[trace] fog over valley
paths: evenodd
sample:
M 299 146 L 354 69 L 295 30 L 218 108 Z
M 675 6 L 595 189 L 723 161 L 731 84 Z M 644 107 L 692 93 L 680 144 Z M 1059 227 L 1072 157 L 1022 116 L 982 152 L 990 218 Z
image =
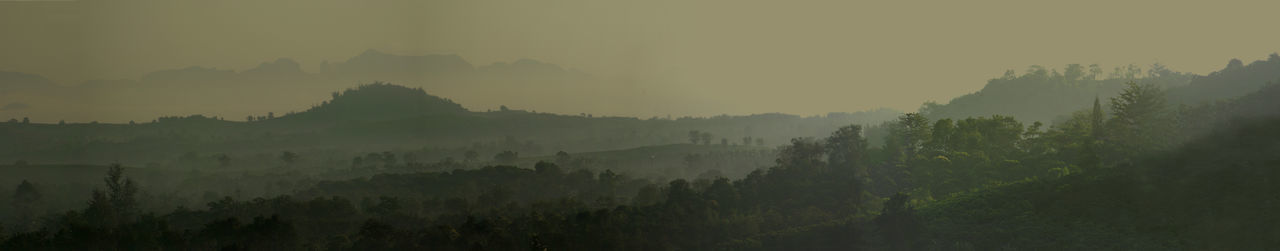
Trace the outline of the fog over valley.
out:
M 1280 53 L 1273 21 L 1280 4 L 1257 1 L 1175 3 L 1155 1 L 1084 1 L 1051 3 L 988 0 L 964 2 L 589 1 L 233 0 L 215 1 L 101 0 L 0 0 L 0 250 L 1267 250 L 1279 246 L 1280 149 Z

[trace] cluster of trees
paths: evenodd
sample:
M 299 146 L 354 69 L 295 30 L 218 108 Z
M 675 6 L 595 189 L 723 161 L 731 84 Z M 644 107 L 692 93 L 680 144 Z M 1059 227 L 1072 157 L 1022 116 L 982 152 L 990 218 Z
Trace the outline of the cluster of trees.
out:
M 699 144 L 700 141 L 702 145 L 709 145 L 712 143 L 713 135 L 709 132 L 694 130 L 688 131 L 688 137 L 691 144 Z M 764 146 L 764 138 L 754 138 L 750 136 L 744 136 L 741 145 L 745 146 L 749 146 L 753 144 L 757 146 Z M 727 138 L 720 138 L 720 145 L 729 145 L 731 141 Z
M 532 170 L 505 166 L 437 173 L 391 174 L 339 182 L 321 182 L 296 196 L 313 200 L 297 201 L 288 196 L 240 202 L 227 198 L 209 203 L 207 210 L 192 211 L 182 208 L 166 214 L 141 214 L 134 207 L 136 184 L 121 175 L 119 167 L 113 167 L 107 178 L 109 193 L 95 192 L 89 208 L 57 216 L 59 224 L 11 236 L 2 244 L 9 248 L 51 248 L 114 247 L 126 249 L 171 248 L 285 248 L 324 247 L 359 249 L 403 248 L 510 249 L 541 247 L 560 249 L 661 249 L 681 247 L 714 248 L 736 238 L 748 237 L 769 230 L 812 224 L 859 212 L 868 202 L 856 183 L 847 183 L 862 171 L 867 144 L 858 126 L 851 126 L 824 140 L 798 139 L 782 150 L 777 167 L 755 172 L 737 181 L 726 178 L 670 181 L 664 186 L 607 171 L 597 174 L 585 169 L 565 173 L 555 163 L 541 162 Z M 359 206 L 343 198 L 363 198 Z M 788 191 L 813 191 L 799 197 Z M 76 221 L 92 214 L 94 220 Z
M 322 181 L 300 180 L 278 185 L 284 193 L 255 198 L 207 192 L 202 207 L 150 208 L 146 185 L 125 176 L 119 165 L 109 167 L 101 189 L 88 194 L 88 204 L 72 210 L 42 214 L 39 209 L 51 194 L 37 183 L 20 182 L 9 201 L 15 216 L 0 234 L 0 250 L 55 249 L 289 249 L 364 250 L 399 249 L 489 250 L 822 249 L 1127 249 L 1264 249 L 1275 245 L 1265 237 L 1274 235 L 1273 194 L 1279 120 L 1238 120 L 1279 115 L 1280 85 L 1270 85 L 1238 99 L 1192 106 L 1170 101 L 1167 86 L 1152 82 L 1186 77 L 1156 65 L 1144 77 L 1136 67 L 1120 68 L 1107 79 L 1100 80 L 1101 68 L 1072 65 L 1062 74 L 1035 67 L 1026 75 L 994 80 L 990 88 L 1021 81 L 1047 82 L 1082 86 L 1123 79 L 1114 97 L 1091 96 L 1078 102 L 1089 104 L 1048 125 L 1011 116 L 967 116 L 960 118 L 930 107 L 877 126 L 841 125 L 822 138 L 800 137 L 770 152 L 751 147 L 713 147 L 710 132 L 688 131 L 690 143 L 607 153 L 573 154 L 563 151 L 544 157 L 521 157 L 517 148 L 484 147 L 458 148 L 440 152 L 465 160 L 421 163 L 426 151 L 359 152 L 349 162 L 345 154 L 269 152 L 260 157 L 287 166 L 317 165 Z M 692 178 L 641 177 L 633 166 L 661 166 L 698 173 Z M 190 158 L 225 166 L 239 165 L 227 153 L 200 157 L 193 153 Z M 775 160 L 771 165 L 757 169 L 736 161 L 764 156 Z M 257 179 L 248 173 L 220 176 L 213 183 Z M 270 175 L 299 177 L 303 168 L 278 168 Z M 671 127 L 668 134 L 679 139 L 688 127 Z M 743 137 L 742 145 L 764 144 L 760 137 Z M 1229 227 L 1249 230 L 1234 237 L 1222 233 Z M 357 100 L 359 93 L 344 93 L 334 99 Z M 487 154 L 494 154 L 489 166 L 476 168 Z M 504 146 L 523 145 L 509 136 Z M 753 135 L 750 128 L 728 135 Z M 391 92 L 396 87 L 368 87 Z M 515 166 L 536 161 L 530 169 Z M 327 103 L 326 109 L 348 105 Z
M 15 118 L 13 118 L 7 121 L 8 123 L 13 124 L 20 124 L 18 123 L 25 124 L 30 124 L 30 119 L 27 117 L 23 117 L 21 121 Z
M 986 189 L 929 204 L 915 211 L 918 231 L 906 242 L 927 249 L 1057 249 L 1090 250 L 1122 249 L 1131 250 L 1248 250 L 1267 249 L 1279 244 L 1272 236 L 1278 234 L 1274 225 L 1280 222 L 1273 212 L 1279 208 L 1273 202 L 1278 187 L 1275 182 L 1280 158 L 1275 152 L 1280 143 L 1280 120 L 1273 118 L 1237 120 L 1190 142 L 1127 164 L 1059 178 L 1026 180 L 992 189 Z M 1273 94 L 1269 103 L 1275 107 L 1277 95 Z
M 1142 67 L 1131 65 L 1117 67 L 1105 76 L 1101 67 L 1097 65 L 1083 66 L 1079 64 L 1069 64 L 1062 72 L 1037 65 L 1031 66 L 1020 75 L 1012 70 L 1007 71 L 1003 76 L 989 80 L 986 86 L 979 92 L 954 98 L 945 104 L 941 104 L 930 102 L 923 105 L 920 110 L 921 115 L 934 119 L 960 119 L 997 114 L 1015 117 L 1025 123 L 1037 121 L 1045 122 L 1059 120 L 1062 115 L 1090 107 L 1088 102 L 1096 97 L 1107 99 L 1119 93 L 1126 87 L 1128 82 L 1136 82 L 1143 85 L 1155 85 L 1164 89 L 1185 87 L 1195 75 L 1173 71 L 1160 64 L 1153 64 L 1144 71 Z
M 1111 99 L 1106 107 L 1096 98 L 1091 109 L 1079 111 L 1063 122 L 1046 128 L 1040 121 L 1027 126 L 1013 118 L 1005 116 L 977 117 L 955 120 L 945 118 L 932 121 L 918 113 L 907 114 L 886 126 L 889 132 L 883 154 L 884 165 L 878 166 L 871 172 L 878 182 L 875 188 L 883 197 L 897 191 L 911 191 L 919 199 L 942 196 L 985 186 L 1035 177 L 1062 176 L 1098 168 L 1131 162 L 1134 158 L 1166 149 L 1177 142 L 1174 136 L 1179 129 L 1177 114 L 1165 102 L 1165 96 L 1159 86 L 1129 82 L 1119 95 Z
M 255 121 L 263 121 L 271 119 L 275 119 L 274 112 L 267 112 L 269 113 L 265 116 L 260 116 L 254 117 L 256 116 L 250 115 L 246 116 L 246 121 L 252 122 Z
M 1045 129 L 1039 122 L 1026 127 L 1014 118 L 1002 116 L 931 120 L 917 113 L 907 114 L 888 124 L 884 147 L 870 146 L 861 125 L 844 126 L 822 139 L 798 138 L 778 149 L 775 166 L 756 170 L 739 179 L 716 177 L 659 181 L 631 178 L 607 170 L 597 174 L 589 169 L 564 170 L 554 162 L 540 162 L 531 169 L 495 165 L 479 169 L 378 175 L 342 181 L 321 181 L 291 196 L 238 201 L 228 197 L 208 204 L 208 209 L 194 211 L 183 208 L 164 214 L 142 214 L 136 207 L 137 186 L 113 166 L 106 180 L 108 192 L 94 192 L 89 207 L 57 216 L 57 223 L 9 237 L 3 244 L 15 248 L 108 246 L 133 249 L 163 247 L 196 248 L 473 249 L 674 249 L 765 248 L 803 244 L 815 248 L 877 247 L 909 250 L 926 231 L 914 205 L 957 196 L 974 189 L 1037 177 L 1050 178 L 1128 164 L 1139 156 L 1164 149 L 1169 142 L 1161 134 L 1176 129 L 1158 87 L 1132 83 L 1104 109 L 1100 101 L 1071 120 Z M 393 153 L 372 153 L 351 163 L 394 166 L 399 159 Z M 808 231 L 832 232 L 836 235 L 793 236 Z M 554 160 L 572 163 L 572 157 L 562 152 Z M 515 159 L 515 152 L 501 153 L 494 159 Z M 287 162 L 289 151 L 280 156 Z
M 156 162 L 160 165 L 192 166 L 159 157 L 180 156 L 187 152 L 228 154 L 238 165 L 273 166 L 280 164 L 274 155 L 270 161 L 251 161 L 243 155 L 250 152 L 277 154 L 284 150 L 310 156 L 303 149 L 338 149 L 349 152 L 358 152 L 414 149 L 425 146 L 431 148 L 457 148 L 469 145 L 485 159 L 504 150 L 519 152 L 525 156 L 549 155 L 556 151 L 589 152 L 604 149 L 622 149 L 687 142 L 686 133 L 692 129 L 717 133 L 716 137 L 707 139 L 707 144 L 736 144 L 740 138 L 750 136 L 754 144 L 779 143 L 796 136 L 820 136 L 844 124 L 880 123 L 901 113 L 890 109 L 806 117 L 782 114 L 644 119 L 600 116 L 589 118 L 575 116 L 513 111 L 505 112 L 471 112 L 446 99 L 429 95 L 420 89 L 379 83 L 347 90 L 309 110 L 251 123 L 232 121 L 221 117 L 200 115 L 165 117 L 149 122 L 138 121 L 135 126 L 107 123 L 70 123 L 65 126 L 50 126 L 46 124 L 0 123 L 0 138 L 6 139 L 0 146 L 0 160 L 11 161 L 21 159 L 43 163 L 73 161 L 81 163 L 102 163 L 118 161 L 133 163 Z M 203 165 L 217 165 L 211 157 Z M 325 160 L 311 157 L 308 162 Z

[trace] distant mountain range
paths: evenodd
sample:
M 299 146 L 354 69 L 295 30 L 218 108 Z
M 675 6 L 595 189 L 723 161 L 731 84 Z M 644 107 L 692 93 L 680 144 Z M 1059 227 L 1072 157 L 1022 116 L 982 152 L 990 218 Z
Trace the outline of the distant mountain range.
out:
M 252 116 L 247 122 L 231 121 L 224 117 L 197 115 L 159 118 L 155 121 L 125 124 L 87 123 L 53 124 L 45 123 L 0 123 L 0 162 L 22 160 L 45 162 L 82 163 L 109 161 L 126 161 L 134 163 L 160 161 L 189 152 L 261 153 L 294 149 L 332 148 L 353 150 L 384 151 L 390 148 L 447 148 L 470 147 L 489 151 L 514 150 L 533 156 L 550 154 L 561 150 L 573 152 L 621 149 L 655 145 L 690 143 L 688 132 L 695 131 L 707 133 L 711 140 L 702 143 L 718 144 L 778 145 L 793 138 L 822 136 L 839 127 L 852 124 L 871 125 L 894 119 L 901 112 L 885 109 L 807 117 L 775 113 L 740 116 L 719 116 L 704 118 L 657 118 L 645 119 L 588 115 L 561 115 L 506 108 L 490 111 L 470 111 L 452 100 L 429 94 L 424 89 L 374 82 L 331 94 L 331 98 L 301 112 Z
M 525 78 L 529 76 L 565 76 L 577 74 L 554 65 L 529 60 L 475 67 L 447 56 L 397 56 L 368 51 L 323 73 L 304 73 L 292 60 L 279 60 L 240 72 L 196 67 L 150 74 L 138 85 L 124 90 L 144 91 L 133 96 L 111 91 L 113 83 L 102 83 L 98 86 L 56 87 L 43 78 L 27 74 L 4 74 L 9 79 L 23 79 L 6 85 L 24 88 L 50 88 L 70 93 L 70 97 L 112 102 L 130 102 L 129 96 L 182 105 L 206 103 L 211 115 L 167 117 L 134 125 L 106 124 L 78 124 L 62 126 L 37 121 L 31 125 L 0 124 L 0 155 L 0 162 L 9 159 L 101 161 L 132 156 L 142 161 L 159 156 L 175 156 L 184 152 L 269 151 L 292 148 L 430 146 L 439 147 L 483 144 L 497 150 L 516 146 L 531 154 L 547 154 L 548 149 L 575 151 L 630 148 L 641 146 L 689 142 L 688 131 L 711 132 L 714 141 L 743 142 L 743 138 L 764 139 L 767 144 L 778 144 L 796 137 L 819 137 L 848 124 L 874 125 L 894 119 L 902 113 L 887 109 L 806 117 L 782 114 L 665 119 L 553 114 L 503 106 L 499 109 L 467 109 L 464 105 L 427 88 L 374 82 L 353 88 L 326 88 L 335 75 L 353 77 L 360 67 L 347 69 L 349 75 L 334 73 L 353 63 L 371 65 L 392 61 L 427 67 L 458 67 L 434 77 L 485 76 L 477 79 Z M 1024 120 L 1047 121 L 1083 108 L 1096 97 L 1106 99 L 1126 81 L 1160 84 L 1169 90 L 1171 104 L 1188 104 L 1202 116 L 1273 113 L 1275 109 L 1266 109 L 1275 86 L 1259 91 L 1271 79 L 1280 78 L 1280 59 L 1275 58 L 1246 65 L 1233 62 L 1225 69 L 1203 77 L 1156 68 L 1143 74 L 1132 71 L 1113 73 L 1111 77 L 1081 75 L 1078 67 L 1063 74 L 1036 67 L 1022 75 L 1008 74 L 992 81 L 981 91 L 957 98 L 948 104 L 927 104 L 921 112 L 934 118 L 1001 115 L 1012 115 Z M 259 106 L 253 99 L 313 105 L 306 109 L 227 116 L 216 115 L 222 109 Z M 247 79 L 285 79 L 310 77 L 312 85 L 243 81 Z M 38 104 L 15 103 L 4 107 L 25 113 L 38 108 Z M 528 95 L 545 94 L 512 87 L 501 92 Z M 202 85 L 196 80 L 217 84 L 238 78 L 240 86 Z M 156 105 L 144 103 L 124 103 L 126 109 L 146 109 Z M 1219 100 L 1236 106 L 1202 106 L 1203 100 Z M 423 74 L 418 71 L 400 69 L 380 74 Z M 883 132 L 873 130 L 866 132 L 875 145 Z M 531 147 L 521 141 L 536 142 L 549 148 Z M 456 83 L 498 85 L 493 82 L 460 82 Z M 505 139 L 505 143 L 493 145 L 496 137 Z M 165 89 L 162 96 L 146 92 Z M 541 97 L 545 99 L 567 98 L 563 95 Z M 167 81 L 178 81 L 182 84 L 163 85 Z M 1214 117 L 1204 121 L 1230 121 Z M 1237 100 L 1238 94 L 1254 94 Z M 230 121 L 246 118 L 250 123 Z
M 22 112 L 12 109 L 0 110 L 0 116 L 32 117 L 34 121 L 112 121 L 147 120 L 160 116 L 198 114 L 235 118 L 301 111 L 332 92 L 360 84 L 382 82 L 429 90 L 435 94 L 466 101 L 473 109 L 488 110 L 502 106 L 531 108 L 568 114 L 589 113 L 651 113 L 654 106 L 675 106 L 683 102 L 678 97 L 666 96 L 660 91 L 646 91 L 612 80 L 601 79 L 582 72 L 537 60 L 527 59 L 476 66 L 457 55 L 395 55 L 373 50 L 368 50 L 341 62 L 323 62 L 316 72 L 304 71 L 300 62 L 287 58 L 262 63 L 256 67 L 240 71 L 196 66 L 150 72 L 137 79 L 91 80 L 78 84 L 54 83 L 38 75 L 13 72 L 0 72 L 0 99 L 26 105 Z
M 323 63 L 317 72 L 303 72 L 300 62 L 283 58 L 241 71 L 200 67 L 192 67 L 151 72 L 136 80 L 95 80 L 76 85 L 58 85 L 39 75 L 0 71 L 0 100 L 6 100 L 0 116 L 26 117 L 45 122 L 64 120 L 80 121 L 103 120 L 120 121 L 119 117 L 145 121 L 160 115 L 204 114 L 235 119 L 276 114 L 295 113 L 324 105 L 315 102 L 339 90 L 361 83 L 388 82 L 461 101 L 474 110 L 492 110 L 501 106 L 540 110 L 564 114 L 595 114 L 610 111 L 620 113 L 641 113 L 693 103 L 671 93 L 679 90 L 647 90 L 640 86 L 600 79 L 578 71 L 531 59 L 477 66 L 456 55 L 447 54 L 406 56 L 368 50 L 341 62 Z M 1011 71 L 998 78 L 991 79 L 983 89 L 942 104 L 928 102 L 919 111 L 931 118 L 961 118 L 998 115 L 1012 116 L 1025 122 L 1038 121 L 1050 123 L 1089 106 L 1094 98 L 1109 99 L 1128 81 L 1156 84 L 1166 88 L 1171 104 L 1196 104 L 1236 97 L 1256 90 L 1266 83 L 1280 79 L 1280 55 L 1273 54 L 1266 60 L 1249 63 L 1233 60 L 1222 70 L 1203 76 L 1173 71 L 1157 64 L 1144 70 L 1134 66 L 1116 68 L 1108 74 L 1095 67 L 1071 65 L 1061 71 L 1034 66 L 1019 75 Z

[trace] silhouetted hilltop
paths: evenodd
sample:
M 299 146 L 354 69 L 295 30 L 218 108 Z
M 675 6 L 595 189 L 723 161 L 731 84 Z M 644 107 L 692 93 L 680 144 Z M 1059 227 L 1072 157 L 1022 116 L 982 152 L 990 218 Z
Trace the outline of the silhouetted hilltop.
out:
M 1267 249 L 1278 244 L 1274 238 L 1280 231 L 1273 227 L 1280 219 L 1275 216 L 1276 204 L 1258 202 L 1272 200 L 1277 189 L 1272 180 L 1280 174 L 1274 163 L 1280 163 L 1275 151 L 1280 145 L 1280 120 L 1272 118 L 1238 124 L 1186 145 L 1176 151 L 1123 168 L 1101 170 L 1093 174 L 1068 176 L 1060 179 L 1039 179 L 965 195 L 921 208 L 918 212 L 925 229 L 928 243 L 966 243 L 968 247 L 977 250 L 1001 249 L 1056 249 L 1079 250 L 1090 249 L 1178 250 L 1182 249 L 1245 250 Z M 1208 205 L 1211 209 L 1189 207 L 1184 205 Z M 1221 226 L 1230 226 L 1231 231 L 1228 235 Z
M 1246 65 L 1238 59 L 1232 59 L 1224 69 L 1211 73 L 1206 76 L 1198 76 L 1192 79 L 1189 85 L 1183 87 L 1170 90 L 1169 94 L 1172 101 L 1185 104 L 1194 104 L 1241 96 L 1257 90 L 1267 83 L 1280 79 L 1280 54 L 1273 53 L 1264 61 L 1259 60 Z
M 1020 120 L 1048 122 L 1074 111 L 1087 108 L 1095 97 L 1106 99 L 1117 94 L 1125 82 L 1133 81 L 1145 84 L 1155 84 L 1167 91 L 1169 104 L 1195 104 L 1235 98 L 1257 91 L 1269 82 L 1280 79 L 1280 54 L 1271 54 L 1268 60 L 1255 62 L 1245 65 L 1238 59 L 1232 59 L 1224 69 L 1202 76 L 1170 70 L 1159 64 L 1143 69 L 1136 66 L 1117 67 L 1104 78 L 1102 70 L 1096 67 L 1085 67 L 1078 65 L 1069 65 L 1062 73 L 1034 65 L 1021 76 L 1010 71 L 1000 78 L 991 79 L 981 91 L 954 98 L 946 104 L 926 103 L 919 111 L 928 117 L 936 119 L 947 118 L 958 119 L 970 117 L 998 115 L 1013 116 Z
M 1088 107 L 1095 97 L 1105 99 L 1117 94 L 1127 81 L 1135 81 L 1141 83 L 1150 83 L 1165 87 L 1185 85 L 1192 75 L 1169 70 L 1156 64 L 1144 73 L 1138 66 L 1119 67 L 1104 77 L 1103 70 L 1095 65 L 1087 67 L 1074 64 L 1067 66 L 1063 72 L 1038 66 L 1032 66 L 1023 75 L 1018 75 L 1012 70 L 1006 72 L 1002 77 L 989 80 L 987 85 L 980 91 L 954 98 L 949 103 L 943 104 L 928 102 L 919 111 L 930 118 L 937 119 L 949 118 L 954 119 L 995 115 L 1012 116 L 1026 122 L 1039 121 L 1048 123 L 1060 116 Z
M 429 115 L 455 114 L 469 112 L 460 105 L 450 100 L 428 94 L 421 88 L 412 88 L 379 82 L 360 86 L 355 88 L 333 93 L 332 99 L 304 112 L 291 115 L 286 117 L 294 119 L 343 121 L 360 121 L 389 120 Z
M 1280 116 L 1280 99 L 1280 80 L 1263 86 L 1260 90 L 1241 97 L 1230 102 L 1230 114 L 1235 118 L 1244 118 L 1265 117 Z

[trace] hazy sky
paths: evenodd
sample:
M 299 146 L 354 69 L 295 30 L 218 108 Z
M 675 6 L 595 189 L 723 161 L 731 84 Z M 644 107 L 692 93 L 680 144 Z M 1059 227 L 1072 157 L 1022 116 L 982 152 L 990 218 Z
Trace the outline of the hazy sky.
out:
M 926 100 L 942 101 L 977 90 L 1007 69 L 1021 70 L 1034 63 L 1059 68 L 1068 63 L 1098 63 L 1109 69 L 1114 65 L 1163 63 L 1174 69 L 1202 74 L 1222 68 L 1229 59 L 1259 60 L 1280 49 L 1280 33 L 1275 32 L 1280 1 L 924 1 L 697 1 L 681 0 L 609 1 L 605 0 L 501 1 L 346 1 L 324 0 L 269 1 L 213 0 L 16 2 L 0 0 L 0 70 L 37 73 L 68 85 L 92 78 L 135 79 L 149 71 L 196 66 L 243 70 L 284 56 L 296 59 L 313 72 L 322 60 L 341 61 L 370 48 L 397 54 L 455 53 L 477 65 L 529 57 L 613 79 L 622 79 L 650 89 L 678 90 L 705 102 L 692 104 L 732 114 L 771 112 L 810 114 L 888 107 L 912 111 Z

